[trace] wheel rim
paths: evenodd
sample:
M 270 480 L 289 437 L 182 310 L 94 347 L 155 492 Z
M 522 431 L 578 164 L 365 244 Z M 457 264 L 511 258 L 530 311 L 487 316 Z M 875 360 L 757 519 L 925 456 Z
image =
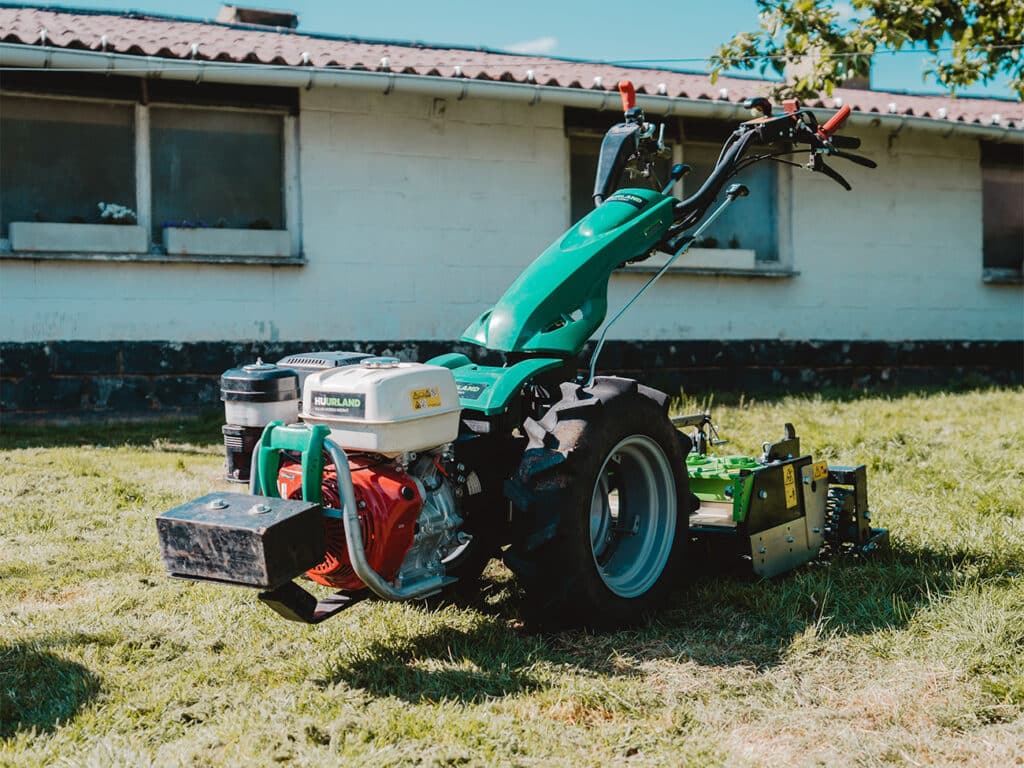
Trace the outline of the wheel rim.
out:
M 677 502 L 672 468 L 664 452 L 654 440 L 644 435 L 634 435 L 621 440 L 606 457 L 593 487 L 590 512 L 590 532 L 593 557 L 599 573 L 606 586 L 619 597 L 632 598 L 642 595 L 652 588 L 664 570 L 673 546 L 677 515 Z

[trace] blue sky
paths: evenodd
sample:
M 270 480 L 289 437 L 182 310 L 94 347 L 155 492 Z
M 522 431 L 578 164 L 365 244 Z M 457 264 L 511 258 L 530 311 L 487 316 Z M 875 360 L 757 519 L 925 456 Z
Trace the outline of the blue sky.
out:
M 610 61 L 677 60 L 666 65 L 679 69 L 705 70 L 707 58 L 721 42 L 738 33 L 756 28 L 757 14 L 755 0 L 650 0 L 602 4 L 589 0 L 388 0 L 368 3 L 364 0 L 296 0 L 284 3 L 243 0 L 242 5 L 285 8 L 299 12 L 301 31 L 486 47 L 557 56 Z M 872 82 L 875 89 L 939 93 L 943 91 L 934 81 L 922 82 L 925 59 L 914 52 L 876 56 Z M 199 18 L 213 18 L 221 5 L 215 0 L 133 0 L 120 7 L 110 0 L 81 0 L 55 4 L 84 8 L 118 8 Z M 1011 96 L 1005 76 L 1000 83 L 966 89 L 961 93 L 997 97 Z

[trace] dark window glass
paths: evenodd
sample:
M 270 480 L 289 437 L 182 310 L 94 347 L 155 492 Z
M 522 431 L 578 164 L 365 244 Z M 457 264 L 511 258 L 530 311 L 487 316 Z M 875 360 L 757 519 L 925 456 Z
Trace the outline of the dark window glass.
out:
M 113 203 L 135 210 L 133 107 L 129 105 L 15 97 L 4 94 L 0 96 L 0 236 L 7 237 L 11 221 L 74 223 L 100 223 L 98 203 Z
M 745 184 L 750 189 L 750 196 L 736 200 L 711 226 L 693 246 L 697 247 L 732 248 L 755 250 L 758 261 L 778 261 L 777 238 L 777 165 L 766 161 L 751 166 L 736 176 L 734 181 Z M 694 194 L 713 170 L 721 149 L 721 144 L 698 143 L 686 141 L 684 145 L 683 161 L 694 169 L 683 179 L 684 195 L 688 196 Z M 719 203 L 726 198 L 723 192 L 719 197 Z
M 999 145 L 982 142 L 981 151 L 983 186 L 983 264 L 985 268 L 1022 271 L 1024 259 L 1024 145 Z
M 262 229 L 284 229 L 283 177 L 283 118 L 278 115 L 223 110 L 153 107 L 150 113 L 151 134 L 153 237 L 159 243 L 165 226 L 196 226 Z
M 571 136 L 570 141 L 570 203 L 572 224 L 577 222 L 594 208 L 593 193 L 594 182 L 597 166 L 600 143 L 600 138 L 588 136 Z

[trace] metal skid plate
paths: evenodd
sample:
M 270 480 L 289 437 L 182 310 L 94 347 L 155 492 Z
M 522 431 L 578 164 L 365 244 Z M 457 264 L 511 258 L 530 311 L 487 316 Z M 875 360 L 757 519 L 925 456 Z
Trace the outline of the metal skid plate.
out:
M 818 551 L 818 547 L 809 547 L 805 519 L 801 518 L 751 535 L 750 539 L 753 569 L 758 576 L 769 578 L 797 567 L 813 559 Z
M 262 592 L 258 596 L 261 601 L 281 616 L 291 621 L 310 624 L 317 624 L 360 602 L 368 596 L 367 590 L 357 593 L 338 592 L 320 600 L 293 582 L 288 582 L 273 590 Z

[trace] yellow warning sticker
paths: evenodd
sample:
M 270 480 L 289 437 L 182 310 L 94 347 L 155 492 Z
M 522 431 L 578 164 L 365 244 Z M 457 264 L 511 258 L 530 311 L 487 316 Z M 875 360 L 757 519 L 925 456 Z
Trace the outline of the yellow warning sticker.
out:
M 783 474 L 786 503 L 787 508 L 791 508 L 797 506 L 797 497 L 795 477 L 795 472 L 792 464 L 788 464 L 783 467 Z
M 438 407 L 442 404 L 439 390 L 434 387 L 421 389 L 411 390 L 410 396 L 413 409 L 418 410 Z
M 816 481 L 821 480 L 826 478 L 828 473 L 827 465 L 827 461 L 820 461 L 813 464 L 813 480 Z

